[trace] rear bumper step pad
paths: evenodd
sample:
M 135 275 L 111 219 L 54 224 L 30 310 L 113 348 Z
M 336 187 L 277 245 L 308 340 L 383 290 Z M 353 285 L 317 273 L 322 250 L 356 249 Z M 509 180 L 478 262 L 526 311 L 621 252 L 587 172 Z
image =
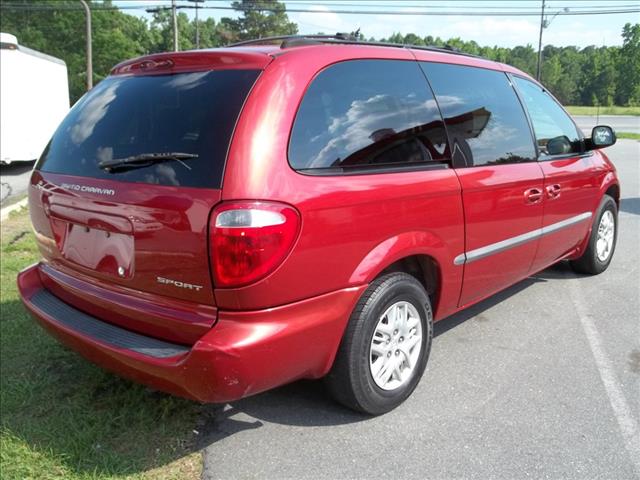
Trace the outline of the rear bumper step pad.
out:
M 142 335 L 102 321 L 84 313 L 67 304 L 43 288 L 34 293 L 30 300 L 33 305 L 62 325 L 81 334 L 92 338 L 96 341 L 115 347 L 134 351 L 141 354 L 157 358 L 168 358 L 184 354 L 189 351 L 189 347 L 175 344 Z

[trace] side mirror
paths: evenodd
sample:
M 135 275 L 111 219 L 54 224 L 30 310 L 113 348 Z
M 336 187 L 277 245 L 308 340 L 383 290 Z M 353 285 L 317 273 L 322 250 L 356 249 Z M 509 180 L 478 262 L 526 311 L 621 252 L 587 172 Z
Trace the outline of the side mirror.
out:
M 549 155 L 560 155 L 570 153 L 572 150 L 572 146 L 570 141 L 567 136 L 560 136 L 549 139 L 546 145 L 546 153 Z
M 603 125 L 595 126 L 592 130 L 591 138 L 587 143 L 588 149 L 595 149 L 607 147 L 615 144 L 617 139 L 615 132 L 611 127 Z

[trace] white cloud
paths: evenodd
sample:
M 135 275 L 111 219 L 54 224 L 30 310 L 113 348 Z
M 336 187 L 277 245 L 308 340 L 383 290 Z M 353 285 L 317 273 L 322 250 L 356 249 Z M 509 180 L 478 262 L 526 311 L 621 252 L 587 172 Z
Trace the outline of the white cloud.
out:
M 290 18 L 298 24 L 300 32 L 308 34 L 320 32 L 328 34 L 339 32 L 349 32 L 353 30 L 352 25 L 348 20 L 345 15 L 339 15 L 330 11 L 326 6 L 318 5 L 311 5 L 308 9 L 320 13 L 289 13 Z
M 120 86 L 121 80 L 117 79 L 111 81 L 109 84 L 105 83 L 100 84 L 88 95 L 92 95 L 78 116 L 77 123 L 72 126 L 70 130 L 70 135 L 74 144 L 78 145 L 88 138 L 92 133 L 96 125 L 106 114 L 111 103 L 116 97 L 116 89 Z
M 330 10 L 359 9 L 355 7 L 340 6 L 340 2 L 331 2 L 330 6 L 296 2 L 295 6 L 292 0 L 289 8 L 308 9 L 314 13 L 288 12 L 289 18 L 299 24 L 299 32 L 306 34 L 321 32 L 327 33 L 350 32 L 360 27 L 366 37 L 386 38 L 395 33 L 439 36 L 444 39 L 459 37 L 466 41 L 475 40 L 481 45 L 510 47 L 530 44 L 537 47 L 539 28 L 539 16 L 513 17 L 479 16 L 382 15 L 374 12 L 387 9 L 413 11 L 410 7 L 395 7 L 393 0 L 380 1 L 377 7 L 362 7 L 373 14 L 337 14 Z M 597 15 L 593 16 L 557 16 L 544 33 L 544 43 L 559 46 L 575 45 L 581 47 L 592 45 L 621 45 L 621 28 L 626 22 L 638 20 L 627 15 Z M 238 12 L 230 10 L 202 9 L 199 18 L 214 17 L 218 22 L 221 17 L 238 17 Z M 429 2 L 431 6 L 440 5 L 442 11 L 457 8 L 462 14 L 470 3 L 452 0 L 451 2 Z M 483 5 L 489 10 L 499 10 L 507 2 L 483 1 Z M 530 0 L 520 2 L 535 11 L 541 6 L 539 0 Z M 114 0 L 115 5 L 145 4 L 140 0 Z M 142 10 L 133 9 L 125 12 L 149 19 L 151 15 Z M 415 0 L 404 0 L 404 5 L 411 1 L 417 7 L 424 6 L 426 2 Z M 155 0 L 157 4 L 169 5 L 168 0 Z M 192 18 L 194 13 L 192 9 L 182 11 Z M 357 6 L 357 0 L 343 1 Z M 571 8 L 570 2 L 565 2 Z M 557 5 L 554 11 L 559 10 Z
M 167 82 L 166 81 L 166 86 L 171 87 L 182 90 L 189 90 L 199 86 L 205 83 L 204 77 L 205 77 L 211 72 L 205 71 L 204 72 L 186 73 L 188 74 L 177 75 L 172 78 Z
M 321 31 L 325 33 L 350 32 L 360 27 L 366 37 L 385 38 L 397 32 L 404 34 L 413 33 L 422 37 L 429 35 L 446 39 L 458 37 L 466 41 L 474 40 L 482 46 L 499 46 L 510 47 L 530 44 L 537 47 L 539 28 L 539 17 L 480 17 L 405 15 L 387 16 L 378 14 L 370 15 L 349 15 L 330 12 L 326 6 L 313 5 L 308 9 L 323 13 L 289 13 L 290 18 L 298 23 L 300 33 L 315 33 Z M 543 43 L 559 46 L 576 45 L 580 47 L 591 45 L 621 45 L 621 27 L 615 24 L 594 28 L 593 23 L 598 19 L 572 20 L 576 17 L 556 17 L 544 32 Z
M 554 21 L 549 28 L 544 31 L 543 43 L 553 45 L 577 45 L 583 47 L 590 45 L 620 45 L 622 42 L 620 30 L 616 30 L 604 28 L 595 29 L 591 28 L 581 21 L 574 21 L 562 18 Z
M 536 41 L 538 34 L 538 28 L 534 22 L 526 19 L 491 18 L 475 18 L 459 19 L 453 16 L 453 20 L 444 25 L 437 27 L 432 35 L 439 36 L 444 39 L 452 37 L 459 37 L 467 41 L 474 40 L 481 45 L 499 45 L 510 46 L 532 44 Z

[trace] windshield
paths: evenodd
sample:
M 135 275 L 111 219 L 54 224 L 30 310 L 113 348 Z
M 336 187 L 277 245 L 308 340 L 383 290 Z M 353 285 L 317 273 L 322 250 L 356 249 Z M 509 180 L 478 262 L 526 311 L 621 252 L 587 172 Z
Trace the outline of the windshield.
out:
M 79 101 L 60 125 L 35 168 L 46 172 L 124 181 L 177 186 L 220 188 L 226 155 L 233 130 L 242 105 L 260 71 L 254 70 L 225 70 L 156 76 L 116 76 L 105 79 Z M 172 158 L 161 162 L 151 162 L 134 169 L 104 169 L 99 166 L 110 161 L 150 153 L 158 154 L 176 152 L 195 155 L 187 162 Z

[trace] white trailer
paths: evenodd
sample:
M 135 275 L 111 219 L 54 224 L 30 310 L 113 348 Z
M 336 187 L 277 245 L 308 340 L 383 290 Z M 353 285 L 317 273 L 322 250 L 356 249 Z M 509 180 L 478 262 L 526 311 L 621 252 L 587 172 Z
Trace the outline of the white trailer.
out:
M 38 158 L 69 109 L 69 94 L 67 70 L 65 62 L 59 59 L 19 45 L 15 35 L 0 32 L 0 163 L 6 164 L 17 161 L 31 161 Z

